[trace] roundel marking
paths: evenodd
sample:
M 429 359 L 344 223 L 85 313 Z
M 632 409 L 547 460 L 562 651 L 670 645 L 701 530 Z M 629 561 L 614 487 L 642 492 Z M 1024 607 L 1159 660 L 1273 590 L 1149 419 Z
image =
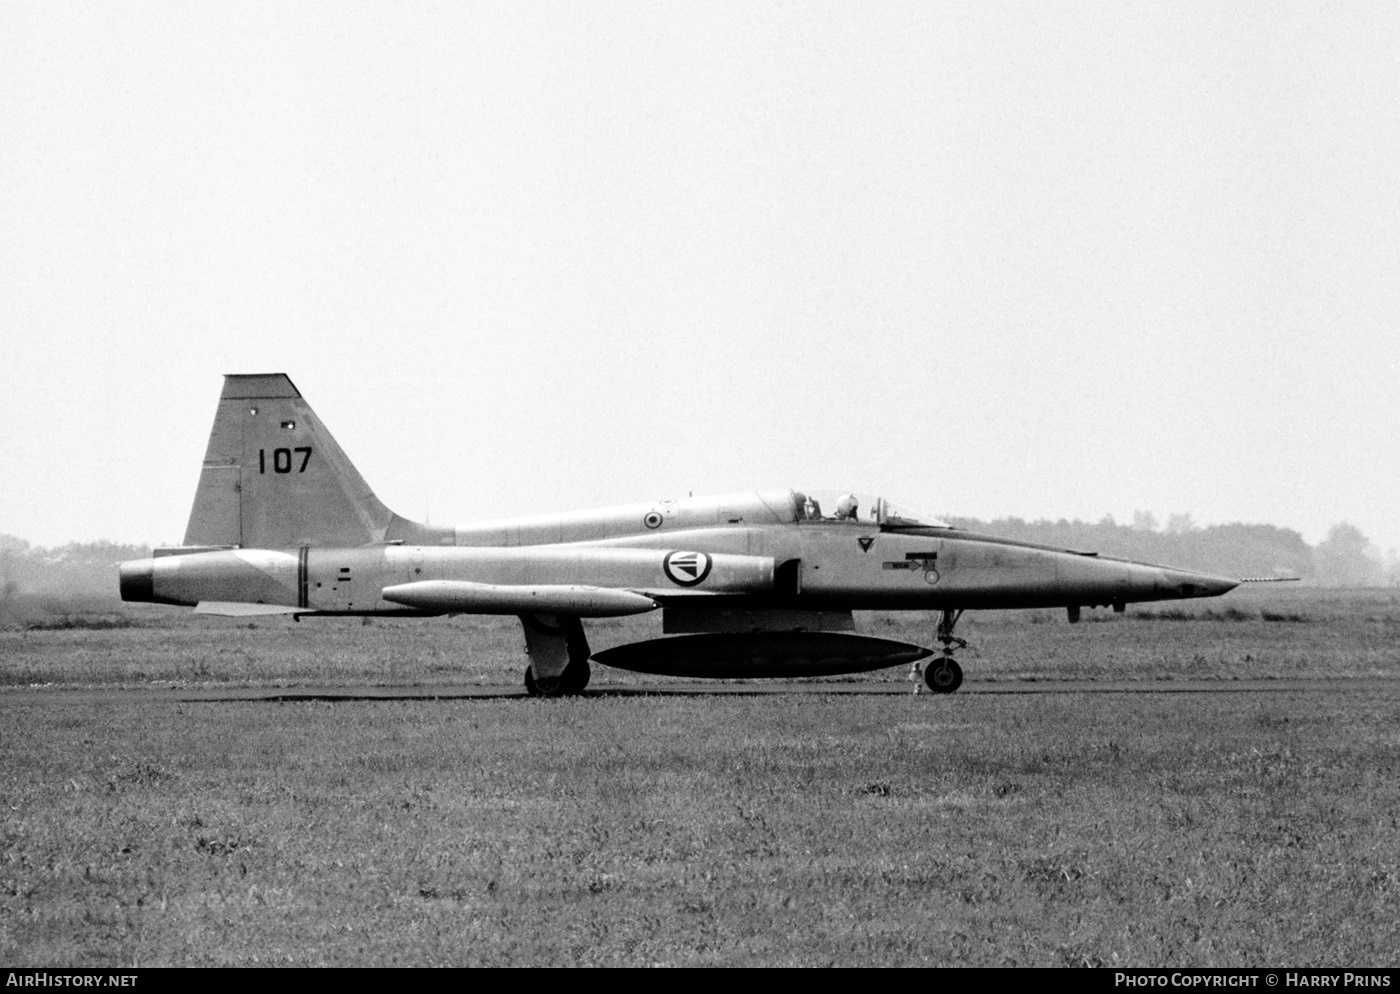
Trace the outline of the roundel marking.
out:
M 669 580 L 683 587 L 696 586 L 706 579 L 712 569 L 712 559 L 708 554 L 684 551 L 674 551 L 667 554 L 663 561 L 663 570 Z
M 663 522 L 663 517 L 660 512 L 653 510 L 646 513 L 643 518 L 643 523 L 646 528 L 651 529 L 657 529 Z

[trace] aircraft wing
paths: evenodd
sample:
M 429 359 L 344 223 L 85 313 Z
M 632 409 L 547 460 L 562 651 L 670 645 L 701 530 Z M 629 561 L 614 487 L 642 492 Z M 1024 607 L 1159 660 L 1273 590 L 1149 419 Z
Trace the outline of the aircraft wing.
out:
M 193 613 L 217 616 L 244 617 L 271 615 L 293 615 L 306 613 L 306 609 L 283 605 L 228 601 L 198 601 Z

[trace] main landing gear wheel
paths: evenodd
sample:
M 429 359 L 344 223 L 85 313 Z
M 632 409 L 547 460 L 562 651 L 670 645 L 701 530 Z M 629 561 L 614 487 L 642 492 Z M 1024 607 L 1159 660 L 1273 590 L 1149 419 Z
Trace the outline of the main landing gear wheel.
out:
M 572 663 L 566 668 L 561 678 L 563 693 L 569 695 L 575 695 L 581 693 L 586 688 L 591 676 L 591 669 L 587 660 L 581 660 Z
M 591 669 L 587 661 L 583 660 L 569 664 L 560 676 L 552 678 L 536 679 L 531 666 L 526 667 L 524 677 L 524 686 L 529 696 L 556 697 L 577 695 L 585 689 L 591 677 Z
M 931 664 L 926 666 L 924 672 L 924 681 L 927 687 L 934 693 L 948 694 L 957 690 L 962 683 L 963 675 L 960 667 L 953 659 L 946 657 L 941 657 Z

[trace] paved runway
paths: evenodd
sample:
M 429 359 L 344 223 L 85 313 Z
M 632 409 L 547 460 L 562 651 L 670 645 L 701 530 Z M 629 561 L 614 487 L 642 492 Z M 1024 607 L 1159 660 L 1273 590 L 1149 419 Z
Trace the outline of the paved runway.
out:
M 0 689 L 0 708 L 16 705 L 114 703 L 257 702 L 325 701 L 527 699 L 523 687 L 503 685 L 365 686 L 333 685 L 286 687 L 191 686 L 165 683 L 133 688 L 73 688 L 50 685 Z M 1101 694 L 1400 693 L 1400 678 L 1369 677 L 1340 679 L 1157 681 L 967 681 L 952 697 L 923 693 L 928 700 L 947 700 L 967 696 L 1022 694 Z M 586 691 L 581 699 L 657 696 L 672 697 L 717 697 L 786 695 L 911 696 L 913 683 L 848 681 L 812 682 L 792 681 L 738 682 L 661 680 L 656 682 L 619 685 L 601 684 Z

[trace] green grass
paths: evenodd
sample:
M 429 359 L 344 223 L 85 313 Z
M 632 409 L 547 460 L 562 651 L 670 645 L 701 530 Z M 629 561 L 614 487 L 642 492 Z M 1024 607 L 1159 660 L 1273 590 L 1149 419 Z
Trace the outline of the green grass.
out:
M 321 964 L 669 964 L 1395 965 L 1400 944 L 1400 740 L 1400 696 L 1326 695 L 1149 696 L 617 698 L 553 701 L 37 704 L 5 706 L 0 867 L 0 962 L 78 965 Z
M 1239 601 L 1245 619 L 1204 615 L 1196 622 L 1125 617 L 1071 627 L 1051 613 L 969 615 L 968 680 L 1340 676 L 1310 692 L 1195 694 L 888 695 L 608 696 L 552 701 L 517 698 L 430 699 L 442 682 L 518 686 L 518 633 L 506 621 L 244 623 L 139 608 L 130 627 L 11 627 L 0 638 L 0 874 L 0 963 L 91 966 L 240 964 L 421 965 L 1397 965 L 1400 945 L 1400 681 L 1397 677 L 1396 600 L 1387 591 Z M 238 684 L 309 686 L 330 681 L 424 686 L 424 697 L 405 700 L 184 700 L 162 688 Z M 155 693 L 109 697 L 19 687 L 33 681 L 72 686 L 153 685 Z M 867 628 L 917 636 L 930 619 L 871 616 Z M 595 648 L 636 636 L 631 622 L 593 627 Z M 664 680 L 596 670 L 601 689 Z M 1306 615 L 1306 622 L 1269 623 L 1262 612 Z M 869 675 L 871 681 L 903 680 L 902 670 Z
M 284 617 L 237 619 L 195 615 L 185 609 L 114 602 L 22 602 L 0 619 L 0 687 L 32 685 L 115 686 L 228 684 L 246 686 L 298 686 L 324 684 L 427 686 L 450 684 L 519 686 L 525 664 L 519 623 L 514 618 L 360 619 L 309 618 L 298 624 Z M 1339 591 L 1272 586 L 1240 590 L 1222 599 L 1134 606 L 1123 616 L 1104 610 L 1084 613 L 1084 623 L 1069 626 L 1059 611 L 969 612 L 957 630 L 972 644 L 959 657 L 969 682 L 1038 679 L 1139 680 L 1220 680 L 1400 676 L 1400 591 Z M 860 614 L 858 624 L 867 633 L 930 644 L 935 618 L 928 612 Z M 586 626 L 594 651 L 661 634 L 658 616 L 593 622 Z M 595 667 L 594 688 L 663 684 L 666 679 Z M 903 682 L 907 670 L 899 668 L 854 677 L 859 680 Z

